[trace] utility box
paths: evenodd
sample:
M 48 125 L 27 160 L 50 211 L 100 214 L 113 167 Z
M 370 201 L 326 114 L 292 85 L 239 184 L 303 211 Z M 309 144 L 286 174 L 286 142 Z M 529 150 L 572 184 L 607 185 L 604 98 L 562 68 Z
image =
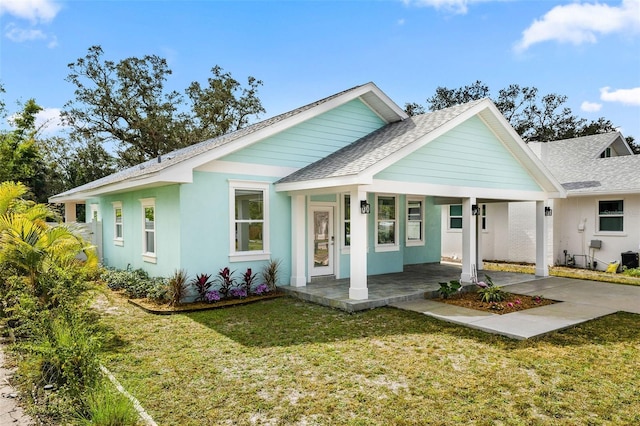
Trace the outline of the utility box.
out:
M 626 269 L 638 268 L 639 266 L 640 261 L 639 252 L 634 252 L 629 251 L 621 253 L 621 257 L 622 261 L 621 264 L 622 266 L 628 268 Z
M 591 240 L 590 242 L 590 246 L 588 247 L 596 249 L 601 249 L 602 245 L 602 240 Z

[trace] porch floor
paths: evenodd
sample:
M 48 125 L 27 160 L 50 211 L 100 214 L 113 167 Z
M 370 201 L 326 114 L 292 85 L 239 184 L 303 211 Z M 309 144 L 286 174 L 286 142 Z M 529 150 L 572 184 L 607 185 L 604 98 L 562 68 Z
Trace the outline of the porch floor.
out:
M 431 264 L 406 265 L 402 273 L 397 273 L 368 276 L 368 300 L 354 300 L 349 298 L 349 279 L 335 279 L 323 278 L 315 279 L 303 287 L 279 286 L 282 291 L 300 299 L 343 310 L 349 312 L 353 312 L 380 307 L 399 302 L 417 299 L 424 299 L 426 293 L 432 293 L 436 297 L 440 282 L 460 279 L 461 265 L 442 263 L 429 263 Z M 535 275 L 507 272 L 491 271 L 489 275 L 499 285 L 506 285 L 535 280 Z M 478 275 L 481 280 L 484 275 L 483 271 L 479 271 Z

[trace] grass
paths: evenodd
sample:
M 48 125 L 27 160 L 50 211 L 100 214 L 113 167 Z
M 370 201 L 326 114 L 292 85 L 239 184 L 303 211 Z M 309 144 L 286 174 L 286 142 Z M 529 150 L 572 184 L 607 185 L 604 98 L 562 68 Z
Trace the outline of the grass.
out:
M 640 424 L 640 367 L 640 316 L 629 314 L 616 314 L 536 340 L 515 341 L 432 319 L 415 313 L 386 308 L 352 314 L 298 301 L 287 297 L 234 308 L 168 316 L 149 315 L 114 296 L 110 306 L 102 300 L 102 320 L 113 336 L 103 356 L 104 363 L 160 425 L 242 424 L 372 425 L 449 424 L 469 423 L 481 425 L 582 424 Z

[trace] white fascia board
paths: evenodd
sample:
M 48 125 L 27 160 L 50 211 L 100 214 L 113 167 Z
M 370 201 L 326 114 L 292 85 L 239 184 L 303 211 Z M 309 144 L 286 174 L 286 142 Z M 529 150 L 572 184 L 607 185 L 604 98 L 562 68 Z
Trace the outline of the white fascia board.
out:
M 193 171 L 212 172 L 234 174 L 251 175 L 282 178 L 295 172 L 300 169 L 298 168 L 279 166 L 273 166 L 261 164 L 232 162 L 226 161 L 215 160 L 197 167 Z
M 567 198 L 582 197 L 588 197 L 593 196 L 598 197 L 614 195 L 616 196 L 625 195 L 640 195 L 640 189 L 635 190 L 624 189 L 619 190 L 604 190 L 600 191 L 578 192 L 567 192 Z
M 421 183 L 405 182 L 382 180 L 374 180 L 371 185 L 364 186 L 364 190 L 371 192 L 405 194 L 431 196 L 455 198 L 469 198 L 467 197 L 498 199 L 517 201 L 541 201 L 553 198 L 562 198 L 558 194 L 539 191 L 508 190 L 497 188 L 483 188 L 463 186 L 444 185 Z
M 505 146 L 514 157 L 532 176 L 542 188 L 553 193 L 566 194 L 566 191 L 561 184 L 532 150 L 522 139 L 513 128 L 504 116 L 490 100 L 487 100 L 487 109 L 485 113 L 491 113 L 491 117 L 497 121 L 506 137 L 501 137 L 496 129 L 488 122 L 486 118 L 479 114 L 480 118 L 494 134 Z
M 330 188 L 335 192 L 335 188 L 359 185 L 367 185 L 372 183 L 372 179 L 367 178 L 357 175 L 349 175 L 351 176 L 329 178 L 296 182 L 277 183 L 275 186 L 275 192 L 284 192 L 307 191 L 319 189 Z
M 381 90 L 373 83 L 368 83 L 362 87 L 368 89 L 363 92 L 360 96 L 364 95 L 367 91 L 371 91 L 374 94 L 390 109 L 397 115 L 399 120 L 403 120 L 409 117 L 409 115 Z M 383 119 L 383 121 L 389 123 L 390 121 L 381 116 L 379 112 L 366 101 L 361 96 L 361 101 L 364 103 Z

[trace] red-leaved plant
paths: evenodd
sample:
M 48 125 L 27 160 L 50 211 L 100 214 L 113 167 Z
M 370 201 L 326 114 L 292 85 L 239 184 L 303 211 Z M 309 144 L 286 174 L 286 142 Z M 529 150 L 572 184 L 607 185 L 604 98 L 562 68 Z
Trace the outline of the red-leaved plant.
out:
M 248 268 L 246 272 L 242 275 L 242 286 L 248 296 L 251 292 L 251 287 L 253 284 L 257 274 L 253 274 L 251 268 Z
M 206 295 L 208 291 L 212 284 L 211 279 L 211 274 L 198 274 L 191 282 L 194 286 L 198 293 L 198 297 L 195 301 L 205 301 Z
M 227 267 L 221 269 L 218 273 L 217 281 L 220 286 L 219 293 L 225 298 L 227 298 L 231 289 L 235 286 L 235 279 L 233 278 L 234 270 L 233 272 Z

